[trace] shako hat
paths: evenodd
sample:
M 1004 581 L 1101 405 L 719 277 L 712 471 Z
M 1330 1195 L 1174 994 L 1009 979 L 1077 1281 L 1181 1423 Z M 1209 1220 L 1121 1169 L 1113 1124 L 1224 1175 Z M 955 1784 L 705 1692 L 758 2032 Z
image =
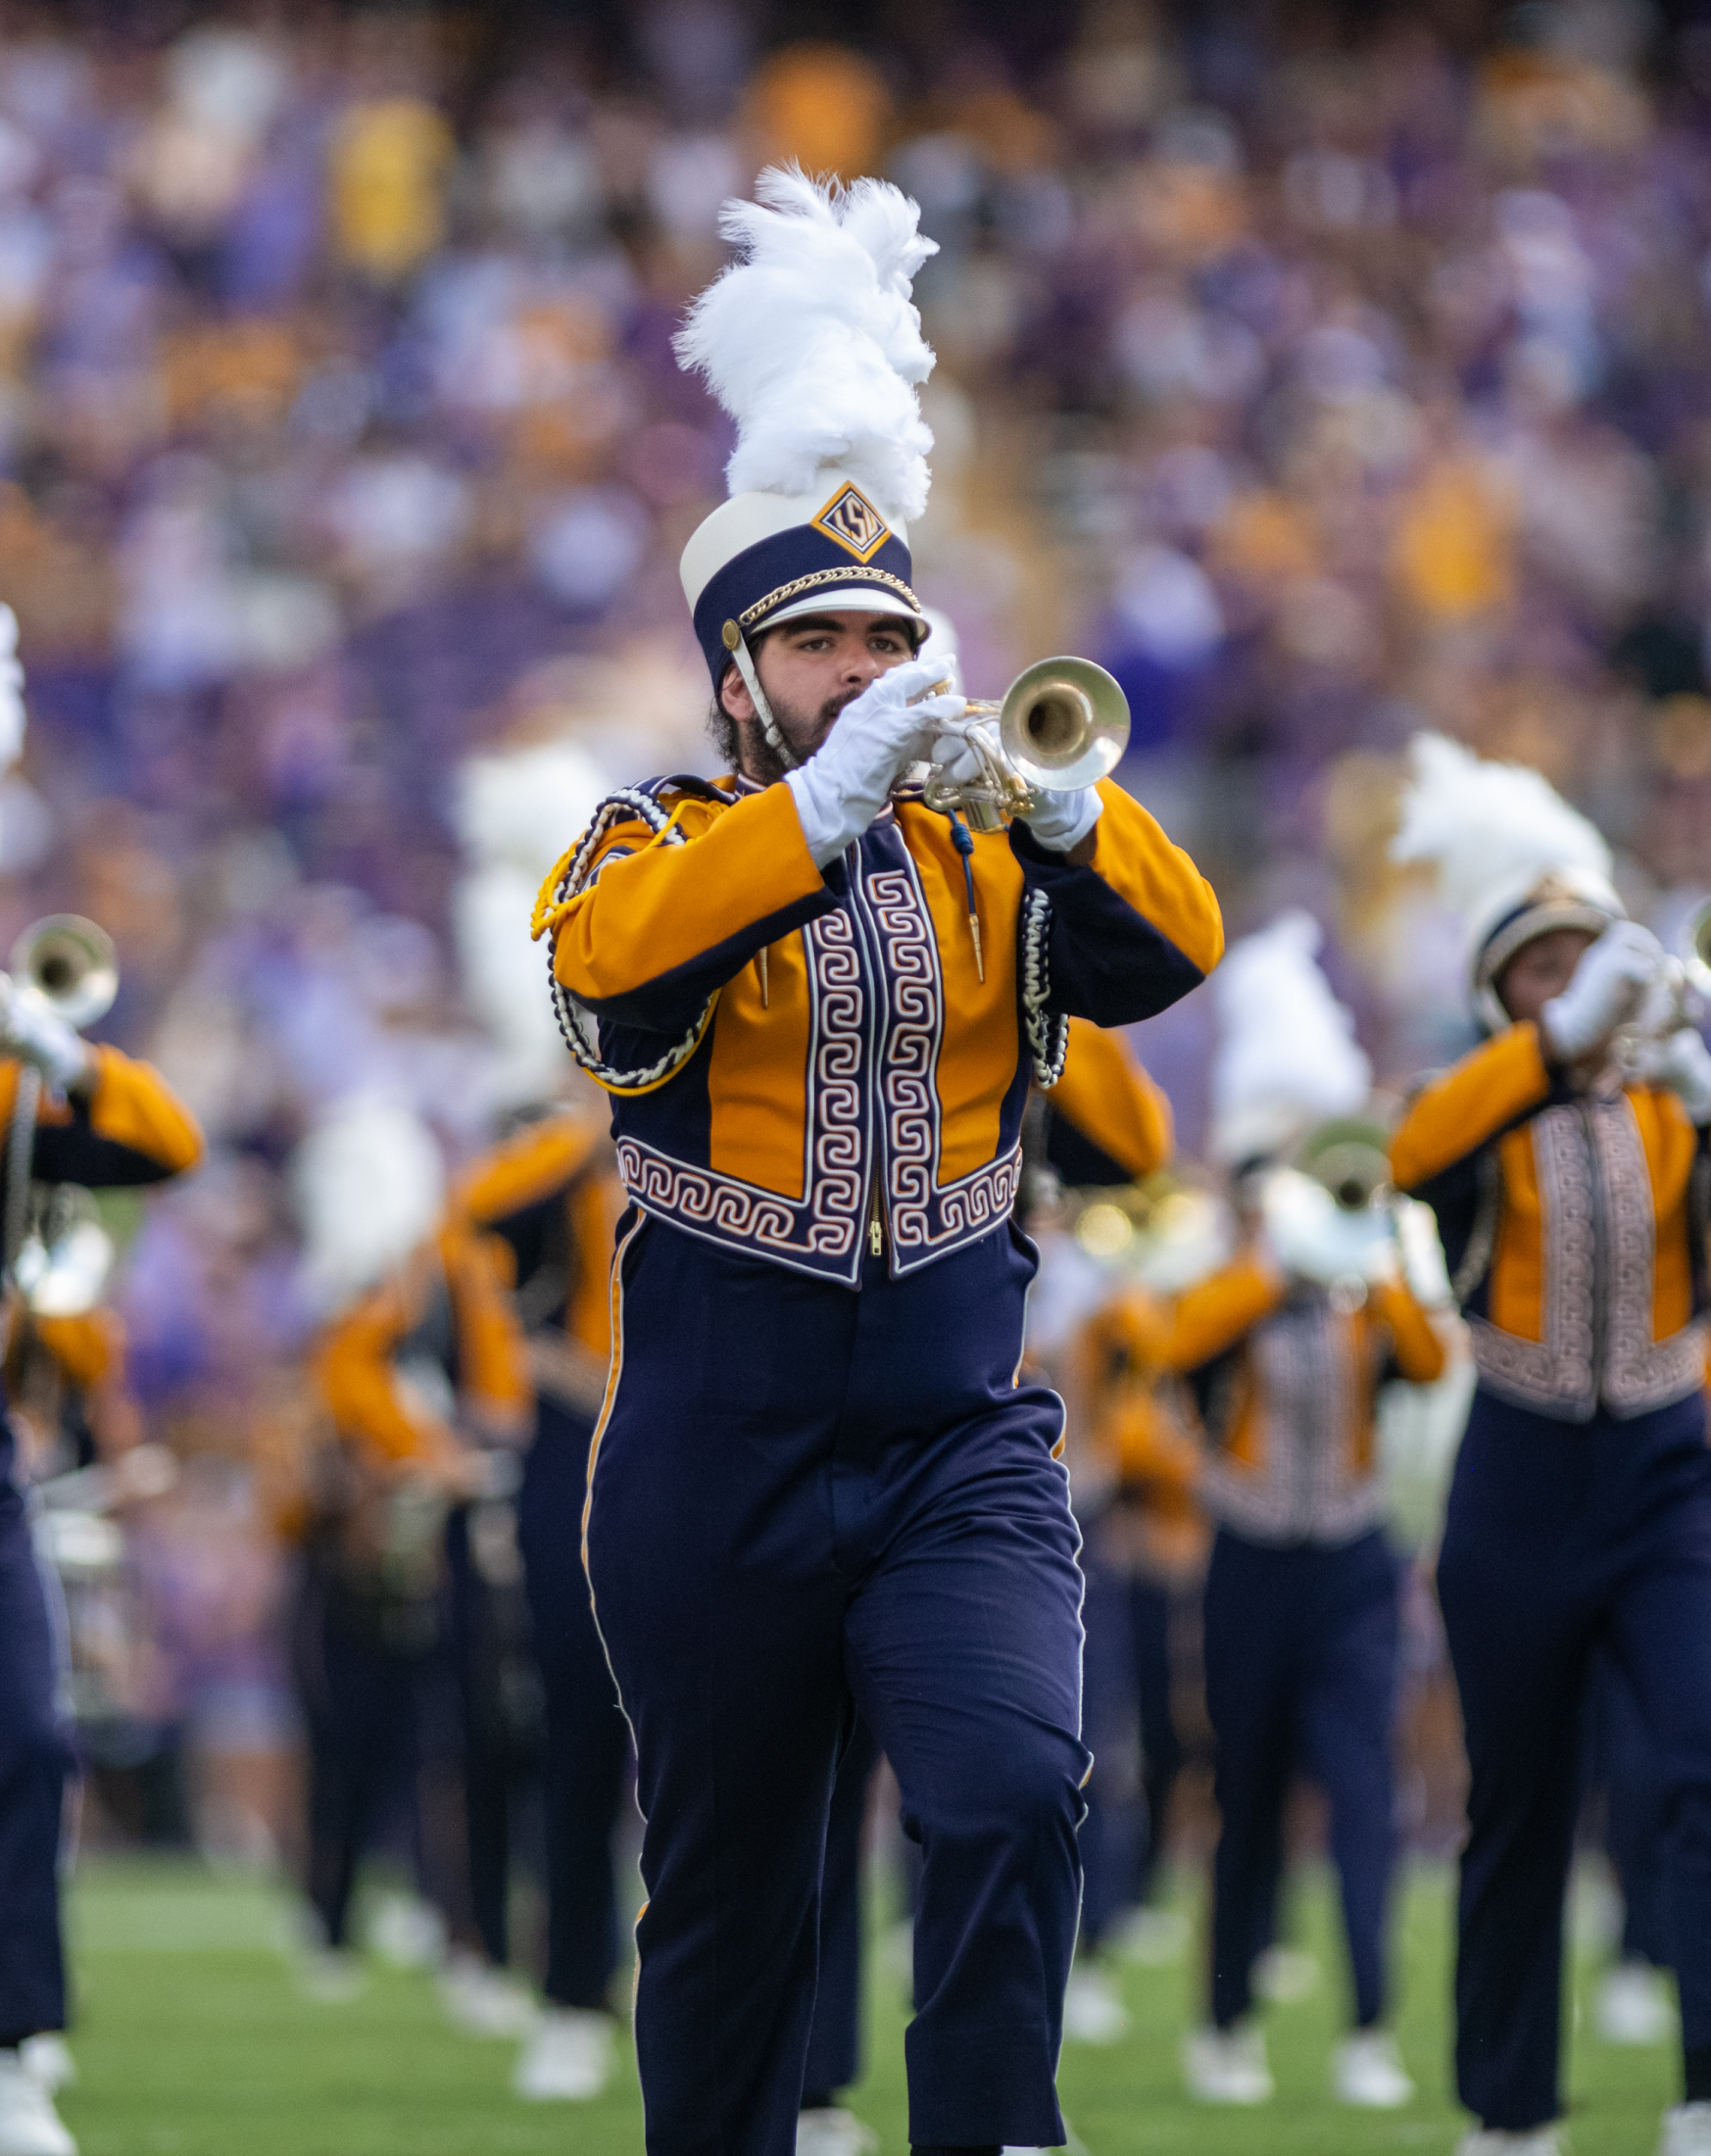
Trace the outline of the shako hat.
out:
M 1421 732 L 1409 744 L 1410 778 L 1401 795 L 1399 827 L 1390 852 L 1397 862 L 1430 862 L 1436 867 L 1441 898 L 1463 921 L 1469 1003 L 1475 1019 L 1488 1034 L 1501 1031 L 1511 1022 L 1495 988 L 1503 969 L 1524 945 L 1557 929 L 1572 928 L 1595 937 L 1627 912 L 1611 881 L 1612 855 L 1602 835 L 1533 768 L 1481 759 L 1463 745 L 1435 732 Z
M 1211 980 L 1219 1036 L 1210 1070 L 1210 1154 L 1228 1168 L 1278 1157 L 1295 1147 L 1316 1124 L 1355 1115 L 1368 1102 L 1372 1077 L 1370 1061 L 1355 1040 L 1353 1016 L 1337 1000 L 1317 960 L 1323 931 L 1309 913 L 1295 907 L 1232 946 Z
M 782 166 L 759 174 L 756 202 L 728 201 L 719 224 L 740 255 L 696 301 L 674 346 L 682 365 L 703 373 L 739 431 L 726 470 L 730 499 L 699 525 L 681 556 L 682 583 L 715 688 L 729 662 L 739 665 L 775 750 L 785 753 L 754 672 L 750 647 L 761 632 L 800 614 L 854 609 L 902 616 L 918 642 L 926 624 L 912 585 L 907 522 L 926 507 L 932 435 L 920 414 L 917 391 L 935 364 L 910 296 L 913 275 L 938 247 L 918 232 L 918 207 L 888 182 L 862 177 L 848 190 Z

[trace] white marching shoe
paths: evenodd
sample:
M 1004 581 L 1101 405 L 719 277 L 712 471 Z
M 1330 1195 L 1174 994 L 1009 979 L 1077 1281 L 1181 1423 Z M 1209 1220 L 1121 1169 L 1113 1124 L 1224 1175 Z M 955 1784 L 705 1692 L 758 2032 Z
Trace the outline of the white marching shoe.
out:
M 1132 1910 L 1118 1926 L 1110 1941 L 1119 1959 L 1146 1967 L 1164 1967 L 1176 1964 L 1186 1952 L 1190 1936 L 1188 1921 L 1180 1910 L 1144 1904 Z
M 1064 2040 L 1092 2045 L 1106 2045 L 1119 2041 L 1129 2026 L 1129 2016 L 1110 1973 L 1095 1961 L 1076 1961 L 1071 1967 L 1064 1994 L 1062 2028 Z
M 455 1952 L 448 1960 L 438 1982 L 441 2000 L 449 2021 L 466 2034 L 482 2037 L 513 2038 L 528 2035 L 536 2027 L 540 2013 L 530 1992 L 505 1970 L 499 1969 L 468 1952 Z
M 75 2063 L 63 2033 L 51 2032 L 39 2034 L 24 2040 L 19 2047 L 21 2059 L 26 2071 L 53 2095 L 76 2080 Z
M 1481 2128 L 1468 2133 L 1458 2145 L 1457 2156 L 1565 2156 L 1565 2144 L 1558 2127 L 1554 2124 L 1518 2132 Z
M 877 2135 L 851 2112 L 837 2107 L 820 2107 L 799 2112 L 795 2147 L 797 2156 L 869 2156 L 880 2147 Z
M 1685 2103 L 1665 2113 L 1658 2147 L 1658 2156 L 1711 2156 L 1711 2102 Z
M 76 2156 L 76 2143 L 56 2111 L 51 2093 L 29 2071 L 16 2049 L 0 2051 L 0 2156 Z
M 1274 2082 L 1268 2066 L 1263 2031 L 1255 2024 L 1244 2023 L 1223 2031 L 1214 2027 L 1193 2032 L 1184 2039 L 1183 2056 L 1185 2074 L 1190 2093 L 1201 2102 L 1229 2105 L 1255 2105 L 1269 2101 L 1274 2093 Z
M 1416 2094 L 1415 2085 L 1403 2068 L 1393 2036 L 1388 2031 L 1369 2029 L 1354 2032 L 1338 2046 L 1333 2059 L 1333 2088 L 1338 2101 L 1345 2105 L 1371 2109 L 1395 2109 L 1409 2104 Z
M 1301 2002 L 1316 1990 L 1321 1976 L 1318 1959 L 1307 1951 L 1287 1945 L 1275 1944 L 1263 1950 L 1253 1965 L 1251 1982 L 1254 1994 L 1271 2005 L 1292 2005 Z
M 531 2101 L 587 2101 L 603 2093 L 612 2070 L 613 2020 L 604 2011 L 549 2006 L 540 2015 L 515 2066 L 513 2081 L 514 2094 Z
M 1598 1986 L 1593 2007 L 1593 2022 L 1599 2038 L 1612 2045 L 1645 2047 L 1668 2043 L 1676 2033 L 1677 2017 L 1668 1980 L 1657 1970 L 1643 1961 L 1626 1960 L 1607 1970 Z

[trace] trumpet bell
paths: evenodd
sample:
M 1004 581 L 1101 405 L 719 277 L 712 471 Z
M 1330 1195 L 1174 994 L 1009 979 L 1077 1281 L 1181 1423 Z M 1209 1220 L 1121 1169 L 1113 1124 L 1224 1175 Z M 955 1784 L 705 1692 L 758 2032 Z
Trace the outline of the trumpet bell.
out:
M 1316 1127 L 1295 1149 L 1293 1165 L 1325 1188 L 1343 1212 L 1358 1213 L 1370 1208 L 1392 1180 L 1384 1127 L 1359 1118 L 1335 1118 Z
M 1130 731 L 1129 706 L 1120 685 L 1110 673 L 1090 660 L 1066 656 L 1040 661 L 1017 676 L 1002 702 L 999 725 L 1001 746 L 1008 762 L 1026 785 L 1039 791 L 1065 792 L 1091 785 L 1111 772 L 1124 755 Z
M 110 1009 L 117 996 L 120 978 L 117 951 L 111 938 L 97 923 L 78 914 L 50 914 L 24 930 L 13 948 L 9 967 L 15 979 L 31 987 L 63 1021 L 78 1031 L 96 1021 Z

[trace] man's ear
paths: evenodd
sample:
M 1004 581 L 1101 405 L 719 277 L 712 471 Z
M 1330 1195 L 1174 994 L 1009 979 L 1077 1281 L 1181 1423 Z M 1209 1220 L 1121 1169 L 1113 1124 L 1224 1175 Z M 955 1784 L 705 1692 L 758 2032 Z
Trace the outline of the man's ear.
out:
M 736 663 L 727 663 L 718 685 L 717 695 L 721 708 L 730 718 L 739 723 L 753 722 L 758 714 L 749 689 Z

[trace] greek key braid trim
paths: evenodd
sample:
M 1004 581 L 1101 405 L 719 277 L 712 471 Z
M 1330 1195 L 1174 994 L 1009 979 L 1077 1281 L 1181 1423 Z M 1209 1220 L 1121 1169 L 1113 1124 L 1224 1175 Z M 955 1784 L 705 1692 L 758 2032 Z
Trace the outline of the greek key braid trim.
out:
M 553 937 L 549 936 L 547 959 L 549 988 L 560 1032 L 572 1058 L 592 1080 L 610 1093 L 632 1094 L 650 1090 L 663 1083 L 696 1053 L 710 1018 L 716 996 L 704 1004 L 689 1031 L 655 1063 L 627 1070 L 606 1062 L 601 1055 L 596 1028 L 555 975 Z M 688 842 L 670 816 L 650 794 L 626 787 L 605 798 L 570 856 L 553 892 L 552 918 L 556 921 L 565 906 L 588 886 L 595 858 L 609 833 L 619 821 L 642 820 L 654 834 L 652 843 L 678 847 Z
M 1021 995 L 1026 1034 L 1036 1081 L 1043 1090 L 1050 1090 L 1062 1075 L 1067 1054 L 1069 1033 L 1067 1016 L 1049 1009 L 1051 993 L 1048 953 L 1051 906 L 1046 892 L 1037 886 L 1029 891 L 1023 904 Z

